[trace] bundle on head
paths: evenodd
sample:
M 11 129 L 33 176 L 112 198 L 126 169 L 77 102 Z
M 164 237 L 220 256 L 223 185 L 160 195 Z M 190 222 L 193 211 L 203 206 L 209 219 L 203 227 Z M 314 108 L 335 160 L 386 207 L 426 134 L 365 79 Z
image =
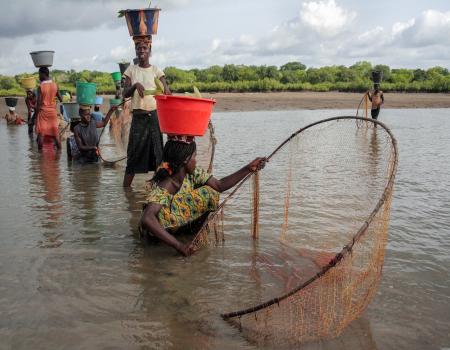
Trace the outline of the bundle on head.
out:
M 159 167 L 154 176 L 152 180 L 157 183 L 165 179 L 171 175 L 177 173 L 181 168 L 192 156 L 196 150 L 196 144 L 194 141 L 189 143 L 182 142 L 170 140 L 166 142 L 163 151 L 163 158 L 162 163 L 167 163 L 168 167 Z

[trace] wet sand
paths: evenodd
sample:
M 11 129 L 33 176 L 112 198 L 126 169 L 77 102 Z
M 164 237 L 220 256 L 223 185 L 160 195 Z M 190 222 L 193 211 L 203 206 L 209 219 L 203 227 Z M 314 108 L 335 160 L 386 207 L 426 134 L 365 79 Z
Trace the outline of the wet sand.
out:
M 226 93 L 202 94 L 206 97 L 210 97 L 216 99 L 217 103 L 214 110 L 218 112 L 231 111 L 255 111 L 314 109 L 356 109 L 364 94 L 358 93 L 324 92 L 323 93 L 313 92 L 281 92 L 279 93 Z M 450 108 L 450 94 L 446 93 L 385 93 L 385 108 Z M 21 116 L 26 116 L 26 107 L 23 98 L 20 98 L 17 108 L 17 113 Z M 7 110 L 4 102 L 0 104 L 0 111 L 2 118 Z M 106 100 L 102 107 L 102 111 L 106 114 L 109 104 Z

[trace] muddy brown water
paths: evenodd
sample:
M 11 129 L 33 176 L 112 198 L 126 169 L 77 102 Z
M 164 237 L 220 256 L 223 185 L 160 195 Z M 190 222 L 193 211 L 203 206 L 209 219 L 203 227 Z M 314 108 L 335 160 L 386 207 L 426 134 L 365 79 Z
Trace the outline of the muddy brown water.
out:
M 139 238 L 136 228 L 144 195 L 140 189 L 146 177 L 139 177 L 132 191 L 124 191 L 121 187 L 123 167 L 81 166 L 68 164 L 64 152 L 59 156 L 51 150 L 38 153 L 34 142 L 28 138 L 26 127 L 9 127 L 0 122 L 0 186 L 2 198 L 0 204 L 0 349 L 251 349 L 256 348 L 219 317 L 220 312 L 235 310 L 237 291 L 243 304 L 251 303 L 259 292 L 266 297 L 279 292 L 275 286 L 257 286 L 249 277 L 247 264 L 252 248 L 247 235 L 222 246 L 205 248 L 187 260 L 163 245 L 150 245 Z M 389 240 L 381 285 L 375 298 L 361 318 L 353 322 L 338 339 L 305 345 L 306 349 L 440 349 L 450 348 L 450 242 L 449 238 L 450 148 L 450 122 L 448 109 L 384 110 L 381 117 L 392 129 L 399 143 L 400 160 L 393 200 Z M 282 140 L 309 122 L 355 111 L 311 111 L 216 113 L 213 118 L 218 140 L 215 167 L 216 176 L 226 175 L 256 156 L 268 154 Z M 236 216 L 236 225 L 242 224 Z

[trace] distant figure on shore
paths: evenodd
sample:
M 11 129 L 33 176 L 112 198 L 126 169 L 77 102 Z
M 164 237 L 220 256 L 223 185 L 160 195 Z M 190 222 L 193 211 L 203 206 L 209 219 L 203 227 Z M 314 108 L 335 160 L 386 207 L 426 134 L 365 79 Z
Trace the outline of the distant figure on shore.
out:
M 6 114 L 4 118 L 6 119 L 8 125 L 21 125 L 26 124 L 24 120 L 20 117 L 19 117 L 15 111 L 15 107 L 8 107 L 9 111 Z
M 158 79 L 164 85 L 164 94 L 171 94 L 165 78 L 164 72 L 158 68 L 150 64 L 149 60 L 151 51 L 151 36 L 135 36 L 133 39 L 135 43 L 135 49 L 139 61 L 137 65 L 130 65 L 124 73 L 125 80 L 123 94 L 125 98 L 132 97 L 131 104 L 132 116 L 127 153 L 127 164 L 123 182 L 123 187 L 130 187 L 136 173 L 146 173 L 150 171 L 154 171 L 162 159 L 163 141 L 159 126 L 156 109 L 156 101 L 152 95 L 145 95 L 144 90 L 155 90 L 157 86 L 154 79 Z
M 36 115 L 35 117 L 35 112 L 37 103 L 37 99 L 36 95 L 32 89 L 27 89 L 26 94 L 25 102 L 27 107 L 28 113 L 28 120 L 27 118 L 28 126 L 28 134 L 31 135 L 33 134 L 33 130 L 35 123 Z
M 108 122 L 110 117 L 117 107 L 112 107 L 109 111 L 104 120 L 96 121 L 92 116 L 90 110 L 90 106 L 80 106 L 79 113 L 81 120 L 73 129 L 74 135 L 67 139 L 67 145 L 68 159 L 70 160 L 74 159 L 83 164 L 97 162 L 99 157 L 98 148 L 98 138 L 97 129 L 105 126 Z
M 59 135 L 58 124 L 59 124 L 56 106 L 56 97 L 62 103 L 62 98 L 59 93 L 57 84 L 51 80 L 49 70 L 46 66 L 39 69 L 39 75 L 40 85 L 38 89 L 38 95 L 36 111 L 37 116 L 36 121 L 36 129 L 38 145 L 38 149 L 42 149 L 44 136 L 50 136 L 53 140 L 58 150 L 62 149 Z
M 374 86 L 374 90 L 372 93 L 368 92 L 368 97 L 371 102 L 372 102 L 371 111 L 371 115 L 372 119 L 376 119 L 377 121 L 381 106 L 384 102 L 384 97 L 383 93 L 379 88 L 379 84 L 375 84 Z

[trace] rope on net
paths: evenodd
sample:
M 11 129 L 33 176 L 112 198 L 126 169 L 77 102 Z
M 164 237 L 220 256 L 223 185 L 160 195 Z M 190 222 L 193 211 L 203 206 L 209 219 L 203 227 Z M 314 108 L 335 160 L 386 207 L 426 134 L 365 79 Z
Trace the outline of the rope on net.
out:
M 364 118 L 369 119 L 369 97 L 368 99 L 369 90 L 364 93 L 364 94 L 359 103 L 356 112 L 356 117 L 360 117 Z M 370 123 L 361 121 L 362 120 L 358 120 L 357 119 L 356 124 L 358 127 L 362 127 L 364 124 L 367 128 L 371 125 Z
M 324 222 L 317 225 L 317 229 L 324 237 L 307 236 L 306 240 L 331 240 L 332 254 L 324 254 L 327 258 L 320 263 L 318 271 L 282 295 L 246 308 L 222 314 L 222 318 L 238 328 L 247 339 L 258 344 L 291 345 L 339 335 L 349 323 L 360 316 L 372 299 L 380 282 L 388 231 L 391 198 L 398 161 L 397 143 L 391 131 L 381 122 L 372 119 L 350 116 L 341 116 L 318 121 L 296 131 L 276 148 L 267 158 L 271 163 L 278 161 L 281 165 L 288 166 L 283 211 L 280 215 L 280 237 L 283 244 L 294 244 L 296 237 L 292 233 L 306 234 L 310 224 L 301 221 L 313 217 L 317 207 L 305 208 L 303 201 L 294 210 L 305 210 L 304 216 L 289 210 L 295 195 L 316 205 L 314 201 L 316 195 L 315 182 L 326 187 L 330 183 L 341 190 L 343 197 L 338 197 L 351 209 L 346 218 L 338 218 L 326 226 Z M 259 226 L 265 224 L 259 218 L 259 211 L 264 210 L 264 204 L 268 205 L 268 212 L 273 215 L 273 203 L 260 203 L 259 186 L 264 186 L 266 179 L 258 174 L 248 174 L 210 215 L 191 243 L 193 252 L 210 243 L 217 244 L 224 241 L 223 222 L 225 206 L 240 190 L 249 179 L 253 179 L 251 230 L 255 238 L 262 233 Z M 380 126 L 372 129 L 372 133 L 358 132 L 354 130 L 356 122 Z M 310 163 L 302 152 L 309 152 L 312 158 L 316 153 L 321 155 Z M 289 153 L 287 160 L 277 155 L 287 148 Z M 353 202 L 363 203 L 360 209 Z M 323 140 L 318 138 L 319 134 L 325 134 Z M 326 207 L 328 198 L 320 205 Z M 359 168 L 362 161 L 367 167 Z M 336 194 L 327 191 L 325 196 Z M 350 169 L 354 165 L 358 170 Z M 214 232 L 214 238 L 208 238 Z M 349 221 L 342 224 L 342 219 Z

